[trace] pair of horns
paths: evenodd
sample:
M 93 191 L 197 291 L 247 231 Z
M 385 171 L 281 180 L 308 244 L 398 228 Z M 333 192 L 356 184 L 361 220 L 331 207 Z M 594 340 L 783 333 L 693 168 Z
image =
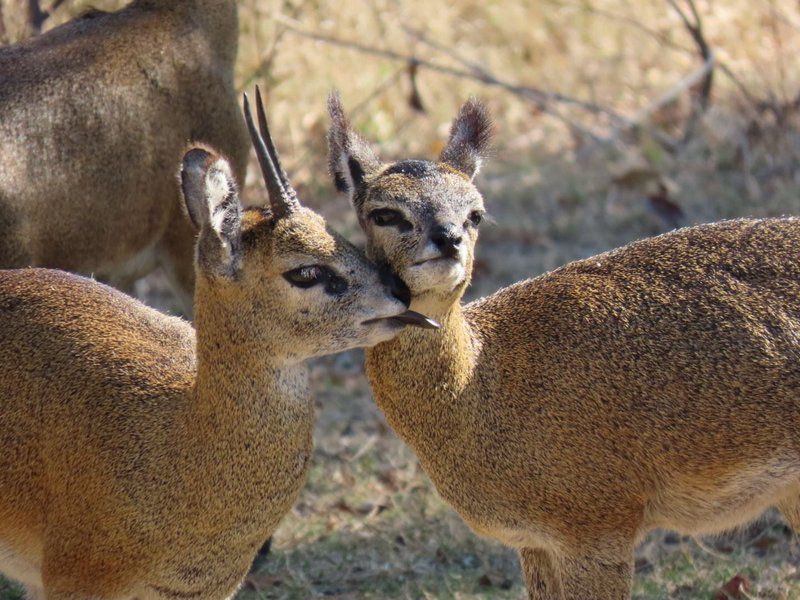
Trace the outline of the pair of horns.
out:
M 270 207 L 275 218 L 280 218 L 299 209 L 300 205 L 295 191 L 288 180 L 287 174 L 282 168 L 279 157 L 269 131 L 259 88 L 256 85 L 256 109 L 259 126 L 259 131 L 255 126 L 250 109 L 248 95 L 243 93 L 243 106 L 245 118 L 251 139 L 254 146 L 268 192 Z

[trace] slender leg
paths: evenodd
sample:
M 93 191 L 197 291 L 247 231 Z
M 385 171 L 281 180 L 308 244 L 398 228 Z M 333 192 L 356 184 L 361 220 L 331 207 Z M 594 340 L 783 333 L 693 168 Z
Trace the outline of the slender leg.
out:
M 519 551 L 520 560 L 528 594 L 529 600 L 563 600 L 563 595 L 560 576 L 556 564 L 555 557 L 546 551 L 541 549 L 524 548 Z
M 800 497 L 796 497 L 779 502 L 777 506 L 778 508 L 796 535 L 800 536 Z
M 565 596 L 569 599 L 618 600 L 626 600 L 630 599 L 633 571 L 633 555 L 632 551 L 624 555 L 616 556 L 606 554 L 600 555 L 586 555 L 579 557 L 563 557 L 561 561 L 561 578 Z
M 186 317 L 191 318 L 193 314 L 193 307 L 195 276 L 194 265 L 194 251 L 196 235 L 184 214 L 177 214 L 172 219 L 164 236 L 160 249 L 160 262 Z

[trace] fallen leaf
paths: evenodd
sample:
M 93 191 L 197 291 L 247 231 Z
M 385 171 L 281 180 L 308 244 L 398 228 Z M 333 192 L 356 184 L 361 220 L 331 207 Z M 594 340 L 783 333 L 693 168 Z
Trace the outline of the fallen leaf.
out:
M 714 593 L 713 600 L 745 600 L 746 596 L 743 592 L 748 592 L 751 586 L 749 580 L 744 576 L 740 574 L 737 574 Z

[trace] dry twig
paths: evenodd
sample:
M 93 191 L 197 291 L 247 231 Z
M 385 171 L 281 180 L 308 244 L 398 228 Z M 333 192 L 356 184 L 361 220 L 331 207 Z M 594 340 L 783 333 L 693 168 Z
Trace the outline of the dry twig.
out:
M 609 142 L 608 138 L 573 120 L 558 109 L 558 105 L 567 105 L 583 109 L 591 113 L 606 115 L 612 122 L 624 124 L 628 121 L 625 117 L 603 106 L 558 93 L 502 80 L 488 71 L 456 68 L 391 50 L 373 47 L 361 43 L 302 29 L 292 20 L 282 15 L 277 15 L 276 19 L 283 23 L 296 35 L 394 61 L 402 62 L 407 65 L 415 64 L 417 68 L 423 68 L 451 76 L 478 81 L 486 85 L 502 88 L 531 102 L 540 110 L 562 121 L 572 130 L 597 142 Z
M 683 142 L 687 141 L 692 135 L 697 122 L 700 117 L 708 108 L 713 81 L 715 58 L 714 54 L 704 35 L 702 19 L 698 11 L 694 0 L 685 0 L 693 18 L 691 20 L 684 9 L 682 9 L 677 0 L 666 0 L 677 13 L 696 45 L 703 64 L 696 72 L 698 76 L 692 84 L 686 89 L 698 86 L 696 100 L 693 104 L 691 113 L 684 131 Z
M 277 27 L 275 33 L 272 37 L 272 42 L 269 48 L 264 54 L 258 65 L 249 75 L 244 78 L 243 88 L 248 89 L 256 78 L 263 78 L 265 73 L 269 73 L 272 66 L 275 60 L 282 41 L 288 31 L 287 26 Z M 300 14 L 305 7 L 309 2 L 309 0 L 303 0 L 292 8 L 291 14 L 293 18 Z

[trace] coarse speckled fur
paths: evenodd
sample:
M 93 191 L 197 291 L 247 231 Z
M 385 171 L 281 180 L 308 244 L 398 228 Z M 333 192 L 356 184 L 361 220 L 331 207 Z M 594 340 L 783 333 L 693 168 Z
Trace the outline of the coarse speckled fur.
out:
M 0 49 L 0 267 L 45 266 L 94 275 L 128 291 L 134 280 L 163 265 L 188 313 L 192 301 L 194 232 L 183 213 L 173 170 L 189 140 L 208 143 L 230 157 L 237 179 L 243 180 L 249 146 L 238 110 L 232 76 L 239 32 L 234 0 L 138 0 L 116 13 L 93 12 L 25 42 Z
M 186 153 L 181 176 L 189 214 L 199 230 L 195 330 L 184 320 L 164 315 L 100 283 L 56 270 L 30 269 L 0 271 L 0 526 L 0 571 L 24 584 L 33 596 L 51 599 L 222 599 L 232 595 L 247 572 L 255 553 L 292 505 L 304 481 L 312 453 L 313 405 L 309 395 L 304 358 L 386 341 L 403 327 L 385 320 L 406 310 L 381 281 L 380 272 L 358 250 L 328 229 L 320 216 L 302 207 L 276 219 L 274 206 L 242 210 L 229 163 L 201 146 Z M 309 265 L 326 265 L 347 284 L 330 293 L 319 284 L 302 290 L 284 278 L 285 272 Z
M 729 221 L 679 230 L 571 264 L 462 307 L 460 300 L 470 274 L 477 232 L 467 216 L 484 208 L 479 194 L 469 181 L 477 164 L 455 160 L 467 181 L 435 162 L 411 175 L 391 175 L 372 153 L 342 157 L 340 140 L 355 137 L 334 97 L 330 137 L 333 165 L 371 164 L 351 191 L 368 239 L 368 255 L 389 263 L 411 288 L 412 307 L 442 321 L 441 331 L 409 330 L 367 352 L 367 370 L 377 402 L 395 431 L 412 447 L 439 492 L 475 531 L 519 549 L 530 598 L 545 600 L 582 599 L 618 600 L 630 597 L 634 547 L 648 530 L 664 527 L 692 534 L 719 532 L 754 519 L 769 506 L 778 506 L 795 530 L 800 531 L 800 218 Z M 442 222 L 455 225 L 463 234 L 455 257 L 416 265 L 431 256 L 431 230 Z M 458 116 L 453 131 L 487 131 L 488 115 L 472 106 Z M 378 226 L 373 211 L 389 208 L 400 211 L 407 226 Z M 471 143 L 477 155 L 485 150 L 486 140 L 475 134 Z M 348 174 L 336 171 L 337 180 L 347 180 Z

